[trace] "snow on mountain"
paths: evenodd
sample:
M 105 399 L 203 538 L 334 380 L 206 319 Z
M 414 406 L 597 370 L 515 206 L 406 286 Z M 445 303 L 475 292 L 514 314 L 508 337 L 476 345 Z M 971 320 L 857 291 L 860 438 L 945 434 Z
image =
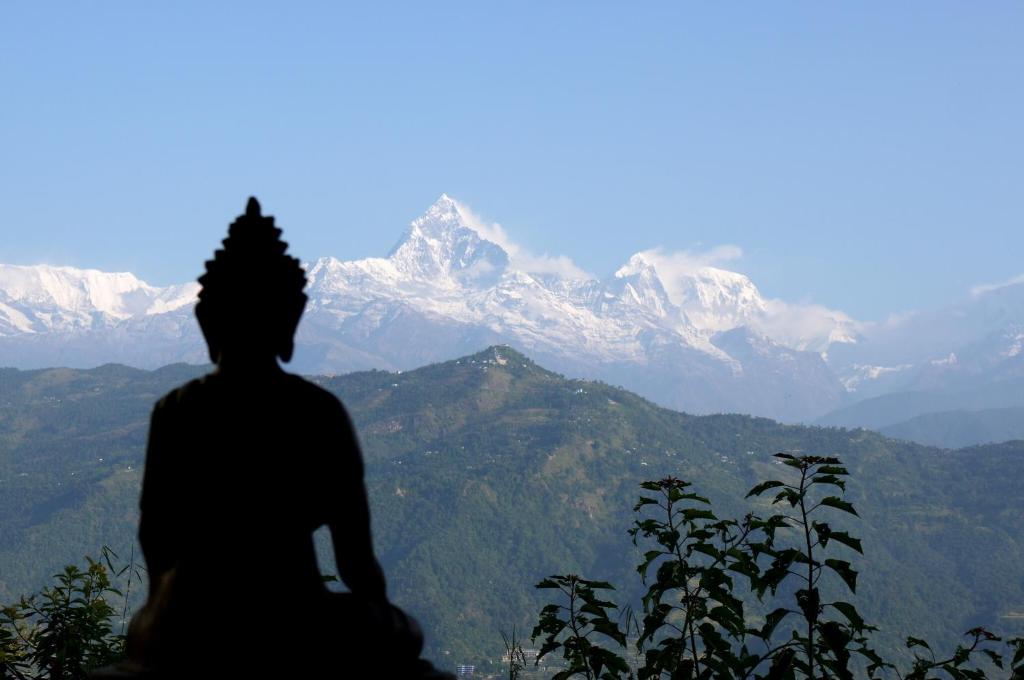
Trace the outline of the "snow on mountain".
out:
M 781 346 L 751 326 L 732 345 L 747 355 L 745 362 L 733 357 L 721 332 L 751 325 L 767 307 L 753 283 L 743 275 L 709 267 L 690 273 L 675 301 L 655 263 L 639 252 L 611 275 L 602 280 L 524 271 L 503 247 L 481 235 L 454 200 L 444 195 L 414 222 L 387 256 L 346 262 L 324 257 L 308 266 L 310 303 L 299 334 L 299 365 L 306 371 L 332 371 L 340 364 L 347 368 L 378 366 L 398 369 L 450 358 L 493 342 L 510 342 L 552 367 L 574 375 L 612 380 L 672 406 L 692 410 L 744 410 L 793 419 L 837 403 L 843 390 L 818 355 Z M 799 386 L 787 382 L 789 373 L 814 384 L 814 405 L 767 398 L 759 406 L 752 397 L 772 392 L 754 386 L 771 384 L 791 395 L 800 391 Z
M 433 286 L 464 285 L 477 287 L 491 285 L 497 281 L 509 263 L 509 255 L 498 245 L 484 239 L 475 231 L 467 226 L 456 202 L 445 194 L 422 216 L 413 221 L 405 235 L 392 250 L 388 258 L 397 270 L 414 279 L 429 281 Z
M 1018 374 L 1024 364 L 1018 360 L 1021 334 L 1024 327 L 1024 282 L 1017 281 L 1001 285 L 978 287 L 967 296 L 937 309 L 902 315 L 881 323 L 860 325 L 859 343 L 846 345 L 833 345 L 829 350 L 829 364 L 852 393 L 863 399 L 897 391 L 980 389 L 998 379 L 1000 375 Z
M 684 312 L 671 302 L 654 267 L 638 254 L 605 281 L 571 280 L 559 276 L 531 274 L 511 266 L 509 255 L 501 246 L 485 239 L 467 225 L 456 202 L 444 195 L 423 216 L 415 220 L 387 257 L 345 262 L 323 257 L 310 267 L 308 324 L 342 330 L 364 312 L 374 315 L 381 324 L 388 322 L 382 308 L 404 306 L 440 323 L 481 327 L 518 343 L 526 350 L 577 351 L 601 361 L 644 361 L 643 332 L 670 334 L 679 343 L 725 361 L 729 358 L 711 343 L 709 335 L 691 323 Z M 364 317 L 359 325 L 365 330 L 372 322 Z
M 168 313 L 189 305 L 193 301 L 198 290 L 198 284 L 186 284 L 162 288 L 150 286 L 130 273 L 112 273 L 46 265 L 28 266 L 0 265 L 0 335 L 21 333 L 63 332 L 114 326 L 119 322 L 133 317 Z
M 370 367 L 404 369 L 469 353 L 496 342 L 509 342 L 564 373 L 618 382 L 664 404 L 692 411 L 745 411 L 791 420 L 815 416 L 838 404 L 844 390 L 817 353 L 781 344 L 765 331 L 772 306 L 745 275 L 705 266 L 667 282 L 655 261 L 640 252 L 603 280 L 561 273 L 525 271 L 503 246 L 483 236 L 476 220 L 451 198 L 444 195 L 420 217 L 414 220 L 387 256 L 350 261 L 324 257 L 307 264 L 309 303 L 297 336 L 296 370 L 338 372 Z M 176 360 L 202 360 L 202 345 L 190 312 L 198 284 L 157 288 L 130 275 L 48 266 L 24 267 L 0 266 L 0 363 L 47 365 L 129 361 L 148 366 Z M 153 360 L 147 360 L 145 348 L 153 348 Z
M 682 275 L 683 290 L 679 304 L 696 326 L 705 330 L 720 331 L 750 324 L 766 312 L 766 304 L 759 291 L 749 278 L 741 274 L 712 267 L 702 267 L 694 272 Z
M 883 323 L 862 323 L 820 305 L 791 303 L 765 297 L 748 277 L 682 254 L 650 250 L 632 255 L 615 273 L 601 279 L 586 274 L 566 258 L 535 257 L 510 241 L 502 227 L 486 224 L 446 194 L 411 224 L 387 256 L 345 262 L 327 256 L 308 264 L 310 304 L 300 328 L 297 370 L 335 372 L 374 367 L 401 369 L 476 351 L 488 344 L 508 341 L 564 373 L 616 382 L 670 406 L 693 411 L 736 410 L 800 420 L 838 404 L 901 391 L 956 393 L 991 389 L 1024 375 L 1024 284 L 1019 277 L 998 285 L 980 286 L 945 308 L 906 315 Z M 84 366 L 115 360 L 149 367 L 178 360 L 205 361 L 205 351 L 191 312 L 198 284 L 154 287 L 128 273 L 110 273 L 66 267 L 0 265 L 0 365 L 43 366 L 58 364 Z

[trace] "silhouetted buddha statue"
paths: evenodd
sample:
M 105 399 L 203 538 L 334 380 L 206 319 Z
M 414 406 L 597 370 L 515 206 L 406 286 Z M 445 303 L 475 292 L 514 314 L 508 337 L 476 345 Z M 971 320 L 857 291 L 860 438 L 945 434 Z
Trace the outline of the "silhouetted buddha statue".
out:
M 258 201 L 250 198 L 245 214 L 232 223 L 222 248 L 206 266 L 196 314 L 216 370 L 175 390 L 158 402 L 152 416 L 141 499 L 139 537 L 151 581 L 147 604 L 132 620 L 127 644 L 133 662 L 166 677 L 370 677 L 363 670 L 372 667 L 376 677 L 425 677 L 435 673 L 429 663 L 418 659 L 423 640 L 415 622 L 387 602 L 385 578 L 374 554 L 361 453 L 345 410 L 332 394 L 280 368 L 277 359 L 288 362 L 293 354 L 293 336 L 306 302 L 304 273 L 296 259 L 288 256 L 272 217 L 261 216 Z M 331 593 L 325 587 L 316 561 L 312 533 L 325 524 L 330 530 L 339 576 L 351 592 Z

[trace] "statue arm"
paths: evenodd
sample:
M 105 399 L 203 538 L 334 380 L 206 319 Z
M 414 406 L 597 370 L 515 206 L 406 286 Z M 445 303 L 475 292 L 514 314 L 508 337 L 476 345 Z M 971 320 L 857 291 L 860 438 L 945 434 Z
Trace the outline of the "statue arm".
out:
M 339 575 L 352 593 L 373 600 L 386 600 L 386 583 L 383 572 L 375 555 L 372 539 L 369 505 L 364 482 L 364 468 L 360 449 L 348 417 L 343 409 L 339 421 L 341 425 L 341 450 L 339 458 L 345 465 L 338 473 L 334 483 L 341 487 L 340 502 L 335 503 L 328 521 Z
M 174 448 L 167 439 L 171 432 L 166 423 L 166 414 L 162 404 L 157 404 L 151 417 L 140 503 L 139 540 L 149 576 L 150 596 L 154 595 L 164 573 L 173 567 L 177 559 L 177 547 L 174 539 L 173 510 L 170 506 L 170 496 L 166 491 L 172 484 L 168 467 L 168 449 Z

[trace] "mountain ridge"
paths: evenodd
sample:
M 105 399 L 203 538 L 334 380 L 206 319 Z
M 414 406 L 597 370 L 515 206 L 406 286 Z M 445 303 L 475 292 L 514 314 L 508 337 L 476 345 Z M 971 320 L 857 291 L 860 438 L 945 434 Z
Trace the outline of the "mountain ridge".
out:
M 1015 289 L 987 291 L 971 298 L 981 311 L 961 303 L 956 313 L 978 322 L 975 334 L 939 315 L 918 315 L 905 323 L 920 330 L 900 336 L 901 324 L 861 324 L 836 311 L 765 298 L 746 275 L 696 263 L 680 267 L 658 249 L 637 252 L 610 275 L 598 279 L 564 267 L 560 274 L 524 255 L 496 225 L 487 226 L 445 193 L 424 214 L 414 219 L 386 256 L 347 261 L 327 256 L 307 262 L 309 304 L 298 333 L 294 367 L 304 373 L 338 373 L 371 368 L 403 369 L 468 354 L 494 343 L 514 343 L 566 374 L 615 382 L 669 407 L 697 413 L 742 412 L 807 423 L 859 400 L 892 391 L 947 389 L 957 381 L 987 386 L 1002 367 L 1024 366 L 1024 354 L 1007 355 L 1024 327 L 1024 305 Z M 82 367 L 116 359 L 147 368 L 179 361 L 204 362 L 207 354 L 190 309 L 198 284 L 156 288 L 131 275 L 59 268 L 69 280 L 58 290 L 30 296 L 11 272 L 30 273 L 31 267 L 0 266 L 0 364 L 29 368 L 59 364 Z M 923 353 L 906 349 L 929 335 L 928 324 L 937 325 L 959 344 L 947 345 L 932 337 Z M 943 358 L 955 354 L 961 361 L 955 366 L 942 364 Z

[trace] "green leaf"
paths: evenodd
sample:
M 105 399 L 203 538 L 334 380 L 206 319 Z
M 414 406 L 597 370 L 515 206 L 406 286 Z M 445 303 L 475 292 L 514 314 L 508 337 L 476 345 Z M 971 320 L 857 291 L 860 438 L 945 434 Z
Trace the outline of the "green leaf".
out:
M 682 512 L 684 520 L 691 521 L 698 519 L 704 519 L 713 520 L 717 519 L 713 512 L 709 510 L 691 508 L 687 508 Z
M 838 574 L 848 586 L 852 592 L 856 593 L 856 581 L 858 572 L 850 568 L 850 563 L 842 560 L 830 559 L 825 559 L 824 564 Z
M 861 540 L 850 536 L 847 532 L 831 532 L 829 536 L 830 540 L 833 540 L 843 544 L 853 549 L 859 553 L 863 554 Z
M 810 482 L 812 484 L 826 484 L 835 486 L 845 491 L 845 481 L 834 475 L 815 475 Z
M 581 579 L 580 583 L 590 589 L 597 590 L 615 590 L 614 586 L 610 583 L 605 581 L 588 581 Z
M 984 649 L 979 650 L 988 657 L 998 668 L 1002 669 L 1004 668 L 1002 656 L 994 651 L 989 649 Z
M 844 615 L 851 625 L 856 631 L 860 631 L 864 629 L 864 621 L 856 609 L 852 604 L 845 602 L 840 601 L 831 603 L 831 606 L 838 610 Z
M 1015 646 L 1015 652 L 1012 661 L 1012 665 L 1015 666 L 1024 659 L 1024 638 L 1016 638 L 1008 641 L 1008 644 Z
M 644 506 L 653 504 L 657 506 L 658 502 L 656 499 L 641 496 L 638 500 L 633 509 L 635 513 L 640 510 Z
M 766 616 L 765 624 L 761 628 L 757 635 L 763 639 L 768 640 L 780 622 L 789 614 L 794 612 L 786 608 L 777 608 Z
M 759 495 L 769 489 L 786 486 L 784 482 L 776 480 L 770 480 L 761 483 L 752 488 L 745 497 L 749 497 L 755 495 Z
M 820 595 L 817 588 L 813 588 L 809 590 L 805 589 L 798 590 L 795 595 L 798 605 L 805 618 L 809 621 L 817 618 L 820 610 Z
M 698 552 L 709 556 L 716 559 L 721 555 L 720 551 L 711 544 L 702 542 L 693 545 L 692 548 L 694 552 Z
M 823 498 L 819 504 L 841 510 L 855 516 L 859 516 L 852 504 L 838 497 L 832 496 Z
M 784 649 L 776 655 L 772 663 L 766 676 L 767 680 L 780 680 L 784 678 L 790 678 L 794 677 L 793 668 L 795 657 L 795 652 L 791 649 Z
M 906 644 L 907 648 L 923 647 L 931 652 L 931 647 L 925 640 L 917 638 L 912 636 L 908 636 L 906 640 Z
M 613 639 L 621 645 L 625 647 L 625 636 L 614 623 L 606 619 L 592 621 L 592 626 L 594 630 Z
M 802 494 L 794 490 L 788 488 L 776 495 L 773 501 L 773 504 L 786 500 L 790 503 L 791 507 L 795 507 L 801 500 Z
M 579 613 L 585 613 L 597 617 L 605 617 L 605 612 L 603 607 L 596 603 L 587 602 L 578 608 Z

